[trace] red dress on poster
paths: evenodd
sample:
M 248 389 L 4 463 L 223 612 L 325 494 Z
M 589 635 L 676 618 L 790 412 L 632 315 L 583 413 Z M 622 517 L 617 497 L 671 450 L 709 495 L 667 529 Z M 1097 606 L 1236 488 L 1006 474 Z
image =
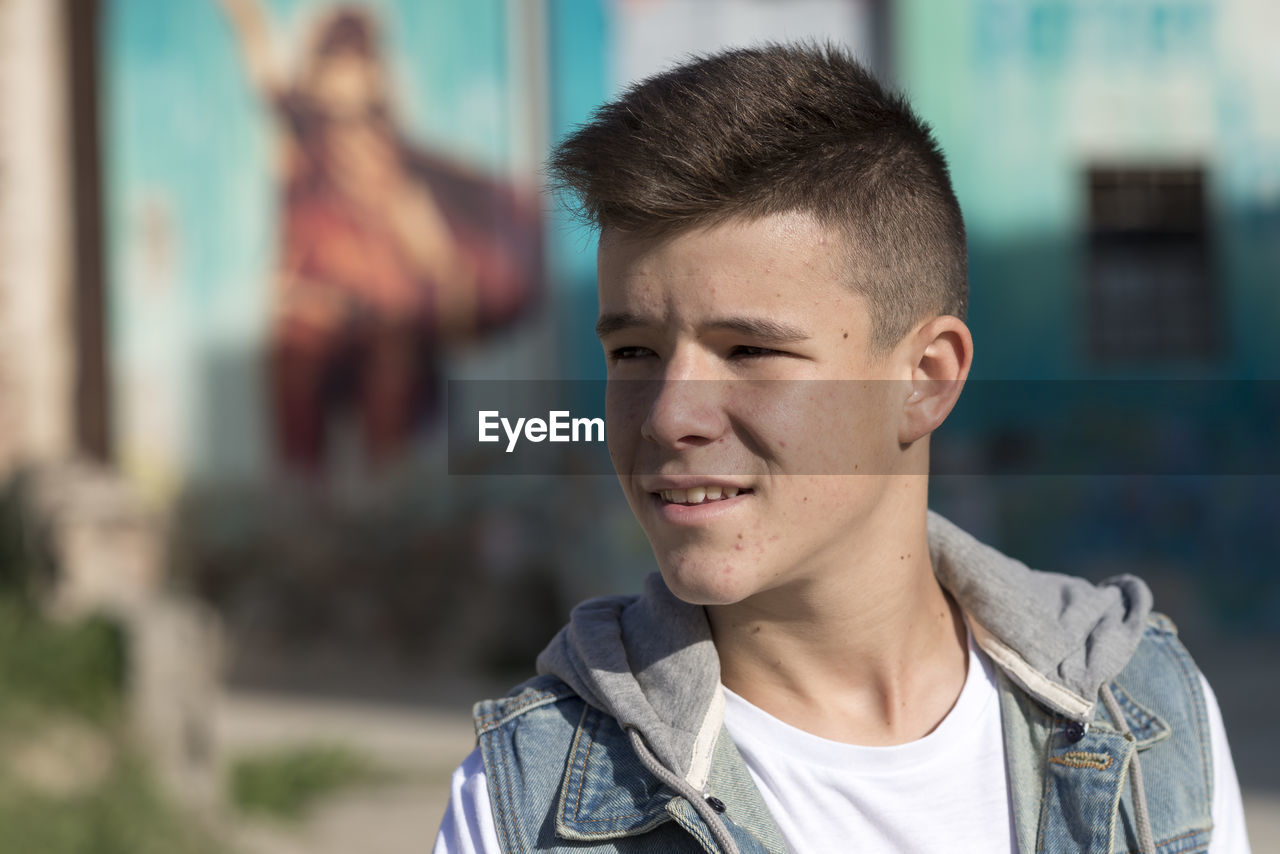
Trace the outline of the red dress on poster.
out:
M 315 472 L 322 468 L 332 416 L 348 409 L 357 412 L 368 458 L 380 465 L 397 458 L 436 399 L 439 357 L 450 343 L 474 339 L 515 319 L 534 299 L 542 266 L 536 209 L 511 188 L 406 142 L 391 118 L 372 16 L 360 9 L 339 8 L 318 25 L 300 81 L 287 89 L 265 84 L 284 134 L 281 248 L 270 350 L 270 386 L 277 444 L 284 461 L 294 469 Z M 260 80 L 274 80 L 267 70 L 265 19 L 253 0 L 223 0 L 244 45 L 250 68 Z

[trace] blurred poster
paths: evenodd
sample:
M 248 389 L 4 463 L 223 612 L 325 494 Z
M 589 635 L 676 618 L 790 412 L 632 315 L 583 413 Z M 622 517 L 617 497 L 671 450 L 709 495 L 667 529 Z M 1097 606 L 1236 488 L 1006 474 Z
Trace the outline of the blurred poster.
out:
M 163 491 L 187 476 L 226 480 L 280 471 L 307 479 L 321 476 L 341 442 L 373 471 L 403 459 L 438 416 L 443 359 L 460 346 L 492 341 L 530 311 L 541 289 L 539 207 L 527 151 L 533 144 L 510 29 L 505 0 L 456 3 L 383 0 L 341 4 L 332 0 L 119 0 L 109 6 L 106 46 L 113 355 L 121 455 L 126 467 Z

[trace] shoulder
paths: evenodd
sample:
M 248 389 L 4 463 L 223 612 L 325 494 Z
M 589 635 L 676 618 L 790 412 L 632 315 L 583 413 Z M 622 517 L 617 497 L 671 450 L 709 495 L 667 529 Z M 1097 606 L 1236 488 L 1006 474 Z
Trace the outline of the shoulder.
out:
M 480 751 L 489 780 L 490 794 L 519 799 L 550 797 L 563 786 L 573 784 L 582 774 L 598 775 L 608 770 L 607 776 L 646 775 L 619 723 L 611 716 L 589 705 L 560 679 L 542 675 L 519 686 L 504 698 L 479 702 L 474 709 L 474 719 Z
M 519 685 L 503 698 L 478 702 L 472 712 L 478 743 L 490 781 L 491 793 L 498 787 L 524 798 L 527 788 L 542 789 L 558 782 L 586 709 L 584 701 L 563 681 L 551 676 L 539 676 Z
M 1156 814 L 1152 819 L 1158 824 L 1174 823 L 1191 839 L 1212 827 L 1211 813 L 1214 793 L 1214 739 L 1204 681 L 1192 657 L 1180 640 L 1172 619 L 1155 612 L 1148 619 L 1142 639 L 1127 666 L 1112 683 L 1113 694 L 1136 741 L 1149 802 Z
M 562 778 L 586 705 L 562 680 L 542 675 L 518 686 L 505 697 L 476 703 L 473 713 L 480 755 L 483 763 L 495 827 L 504 851 L 528 851 L 538 848 L 545 817 L 554 813 Z
M 588 844 L 603 846 L 600 850 L 686 850 L 673 836 L 677 832 L 665 827 L 673 817 L 665 808 L 672 794 L 645 769 L 616 719 L 584 702 L 567 684 L 553 677 L 539 677 L 520 686 L 501 699 L 481 702 L 475 706 L 475 724 L 495 826 L 504 851 L 575 851 Z
M 473 717 L 478 737 L 497 729 L 517 723 L 525 723 L 525 719 L 537 720 L 558 714 L 560 706 L 582 704 L 581 700 L 567 684 L 553 676 L 538 676 L 518 685 L 502 698 L 481 701 L 473 707 Z
M 1175 624 L 1165 615 L 1154 611 L 1148 618 L 1142 638 L 1128 664 L 1115 680 L 1117 699 L 1133 723 L 1140 725 L 1135 733 L 1141 743 L 1145 736 L 1155 741 L 1165 740 L 1172 732 L 1181 732 L 1205 743 L 1205 759 L 1208 763 L 1209 718 L 1202 676 L 1192 657 L 1179 638 Z

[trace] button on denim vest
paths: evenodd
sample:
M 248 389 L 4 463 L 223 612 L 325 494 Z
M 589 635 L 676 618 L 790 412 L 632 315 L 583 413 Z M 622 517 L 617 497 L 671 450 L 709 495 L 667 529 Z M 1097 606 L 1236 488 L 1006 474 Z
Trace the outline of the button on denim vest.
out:
M 1151 823 L 1159 854 L 1206 851 L 1211 833 L 1212 769 L 1207 711 L 1197 670 L 1166 617 L 1153 613 L 1134 657 L 1110 686 L 1129 732 L 1102 712 L 1086 728 L 1046 709 L 997 668 L 1015 830 L 1020 852 L 1115 854 L 1138 851 L 1128 770 L 1135 755 L 1140 756 Z M 504 852 L 615 852 L 623 854 L 719 851 L 711 833 L 688 801 L 665 787 L 643 767 L 616 721 L 581 701 L 561 680 L 545 675 L 524 684 L 505 699 L 478 703 L 474 719 L 486 771 L 497 834 Z M 720 731 L 706 794 L 724 804 L 723 819 L 742 854 L 783 854 L 787 848 L 727 731 Z

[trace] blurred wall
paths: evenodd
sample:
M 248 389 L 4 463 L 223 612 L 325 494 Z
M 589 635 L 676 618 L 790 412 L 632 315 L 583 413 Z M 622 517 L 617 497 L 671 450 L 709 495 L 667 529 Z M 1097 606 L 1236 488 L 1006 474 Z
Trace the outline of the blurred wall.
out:
M 75 238 L 72 215 L 70 101 L 65 34 L 68 27 L 61 4 L 40 0 L 3 0 L 0 4 L 0 481 L 16 464 L 65 458 L 75 450 L 74 403 L 73 277 L 75 273 Z
M 1078 0 L 959 0 L 947 3 L 907 0 L 894 5 L 896 68 L 916 107 L 934 127 L 948 158 L 969 231 L 973 289 L 972 324 L 978 344 L 975 378 L 1055 379 L 1130 376 L 1277 379 L 1280 341 L 1271 331 L 1280 314 L 1280 292 L 1275 275 L 1280 253 L 1280 72 L 1275 46 L 1280 14 L 1268 0 Z M 1207 302 L 1193 321 L 1210 327 L 1211 346 L 1109 359 L 1090 352 L 1090 169 L 1133 170 L 1184 169 L 1201 174 L 1210 262 Z M 1158 303 L 1177 299 L 1175 271 L 1165 270 L 1164 286 L 1143 294 L 1150 309 L 1129 328 L 1135 338 L 1160 321 Z M 1127 278 L 1136 287 L 1150 287 L 1135 269 Z
M 1280 154 L 1275 6 L 1261 0 L 1025 0 L 759 2 L 755 0 L 488 0 L 472 3 L 373 0 L 355 5 L 377 20 L 387 90 L 402 137 L 493 186 L 534 199 L 546 150 L 623 86 L 688 54 L 767 38 L 838 41 L 904 87 L 945 148 L 969 229 L 977 358 L 972 385 L 1000 380 L 1274 380 L 1280 344 L 1269 328 L 1280 316 Z M 451 478 L 438 419 L 415 420 L 403 458 L 371 472 L 356 405 L 325 414 L 326 451 L 319 472 L 291 473 L 275 445 L 269 365 L 288 171 L 281 156 L 280 107 L 265 96 L 231 7 L 258 8 L 280 73 L 299 81 L 320 19 L 340 5 L 324 0 L 111 0 L 101 8 L 99 89 L 109 375 L 115 456 L 132 481 L 174 520 L 169 566 L 229 614 L 236 639 L 291 637 L 299 647 L 399 646 L 406 660 L 464 658 L 482 648 L 515 662 L 553 630 L 571 601 L 631 587 L 652 564 L 648 548 L 610 477 Z M 1280 628 L 1280 583 L 1275 578 L 1277 489 L 1267 478 L 1226 479 L 1207 472 L 1193 478 L 938 478 L 934 505 L 1033 564 L 1099 575 L 1123 568 L 1171 577 L 1212 622 L 1250 631 Z M 57 3 L 1 0 L 0 165 L 9 181 L 0 212 L 0 468 L 21 454 L 68 455 L 75 449 L 74 235 L 65 54 Z M 602 378 L 595 335 L 594 239 L 555 198 L 539 200 L 542 287 L 512 321 L 450 344 L 432 363 L 439 379 Z M 1012 434 L 985 408 L 952 418 L 980 463 L 1009 456 L 1044 430 L 1020 396 L 1002 408 L 1033 415 Z M 582 408 L 599 408 L 598 389 L 583 383 Z M 1160 290 L 1166 275 L 1183 290 L 1166 300 Z M 1196 444 L 1169 443 L 1168 454 L 1196 453 Z
M 934 478 L 934 505 L 996 544 L 1035 565 L 1101 577 L 1125 570 L 1144 574 L 1157 586 L 1157 604 L 1201 637 L 1271 635 L 1280 630 L 1280 588 L 1273 573 L 1280 550 L 1274 519 L 1280 510 L 1280 490 L 1272 463 L 1222 465 L 1235 434 L 1208 426 L 1222 420 L 1260 424 L 1264 452 L 1274 448 L 1280 302 L 1280 53 L 1280 10 L 1266 0 L 1077 0 L 959 0 L 947 3 L 905 0 L 893 5 L 895 66 L 912 101 L 939 136 L 968 225 L 975 361 L 968 391 L 941 436 L 955 435 L 986 476 Z M 1114 448 L 1163 460 L 1181 475 L 1134 475 L 1131 468 L 1097 459 L 1048 461 L 1050 475 L 1017 478 L 1017 462 L 1035 456 L 1045 436 L 1100 436 Z M 1058 400 L 1071 396 L 1091 402 L 1063 423 Z M 1184 399 L 1178 418 L 1158 416 L 1160 399 Z M 1211 410 L 1189 403 L 1201 395 L 1212 398 Z M 994 404 L 967 409 L 966 398 Z

